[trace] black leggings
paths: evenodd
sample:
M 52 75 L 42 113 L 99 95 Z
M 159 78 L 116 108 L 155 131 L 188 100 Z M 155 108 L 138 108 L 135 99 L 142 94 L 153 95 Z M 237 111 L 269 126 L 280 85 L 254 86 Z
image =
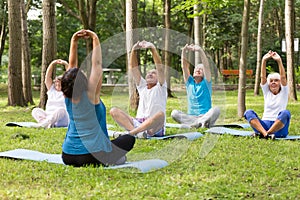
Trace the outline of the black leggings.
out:
M 120 136 L 117 138 L 111 141 L 112 143 L 112 151 L 110 152 L 106 152 L 102 151 L 88 154 L 75 155 L 67 154 L 63 152 L 62 151 L 62 156 L 63 162 L 67 165 L 71 165 L 77 167 L 79 167 L 89 165 L 97 166 L 102 165 L 106 166 L 115 164 L 116 162 L 128 152 L 132 149 L 135 143 L 135 137 L 128 134 L 126 135 Z

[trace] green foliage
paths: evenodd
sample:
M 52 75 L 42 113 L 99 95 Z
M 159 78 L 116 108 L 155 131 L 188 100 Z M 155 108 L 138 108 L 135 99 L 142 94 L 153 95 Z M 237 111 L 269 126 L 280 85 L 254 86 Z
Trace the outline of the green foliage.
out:
M 168 160 L 176 148 L 186 145 L 188 151 L 177 154 L 175 160 L 169 161 L 169 165 L 162 169 L 145 174 L 139 173 L 133 169 L 121 170 L 107 170 L 101 167 L 97 168 L 89 167 L 78 168 L 41 162 L 0 159 L 1 182 L 0 199 L 120 199 L 300 199 L 299 192 L 300 177 L 299 141 L 274 141 L 251 138 L 236 137 L 224 135 L 220 136 L 205 134 L 205 136 L 193 142 L 182 140 L 157 141 L 147 140 L 137 140 L 134 148 L 128 155 L 129 160 L 140 155 L 142 159 L 165 156 L 164 159 Z M 58 128 L 48 129 L 19 128 L 6 127 L 5 123 L 9 121 L 32 121 L 31 108 L 11 107 L 6 107 L 7 98 L 6 85 L 0 85 L 0 122 L 1 128 L 0 151 L 5 151 L 17 148 L 25 148 L 50 153 L 61 153 L 61 146 L 66 130 Z M 226 123 L 238 122 L 245 123 L 245 121 L 236 117 L 237 91 L 227 91 L 222 107 L 226 107 Z M 300 107 L 300 102 L 290 102 L 288 108 L 292 114 L 290 130 L 290 134 L 297 134 L 300 127 L 299 121 L 300 115 L 298 111 Z M 246 97 L 246 107 L 256 110 L 261 116 L 263 107 L 263 96 L 253 97 L 253 91 L 248 90 Z M 185 91 L 176 91 L 177 98 L 168 99 L 167 108 L 168 122 L 173 122 L 170 116 L 171 109 L 178 109 L 178 99 L 185 98 Z M 205 141 L 215 140 L 215 145 L 207 155 L 201 154 Z M 108 112 L 114 97 L 104 93 L 102 97 Z M 116 125 L 116 129 L 123 130 L 112 121 L 111 117 L 107 115 L 108 123 Z M 177 129 L 167 128 L 167 134 L 178 133 Z M 119 99 L 127 98 L 125 93 L 119 93 Z M 39 93 L 35 93 L 35 102 L 38 102 Z M 171 144 L 177 144 L 168 149 L 164 149 Z M 190 130 L 204 132 L 204 129 Z

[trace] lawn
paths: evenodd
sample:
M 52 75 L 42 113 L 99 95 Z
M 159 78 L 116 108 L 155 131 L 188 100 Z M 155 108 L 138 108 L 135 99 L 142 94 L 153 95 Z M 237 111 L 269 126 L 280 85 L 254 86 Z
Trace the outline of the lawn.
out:
M 263 140 L 255 138 L 237 137 L 225 135 L 219 136 L 207 134 L 192 142 L 185 140 L 169 140 L 165 141 L 137 140 L 134 148 L 128 155 L 128 161 L 155 158 L 163 159 L 170 163 L 167 167 L 147 173 L 140 173 L 133 169 L 111 170 L 100 167 L 96 168 L 92 167 L 74 168 L 74 167 L 41 162 L 0 159 L 0 199 L 7 199 L 157 199 L 300 199 L 300 158 L 299 153 L 300 141 L 279 141 Z M 0 151 L 5 151 L 20 148 L 24 148 L 49 153 L 61 153 L 61 146 L 67 129 L 59 128 L 48 129 L 20 128 L 6 127 L 5 124 L 10 121 L 33 121 L 31 110 L 33 106 L 26 107 L 6 107 L 7 99 L 6 86 L 1 85 L 0 90 L 0 124 L 1 128 Z M 237 117 L 237 91 L 215 91 L 214 103 L 221 107 L 222 113 L 219 123 L 244 122 L 246 121 Z M 127 107 L 127 94 L 119 91 L 105 92 L 102 98 L 107 107 L 107 113 L 110 107 L 114 106 Z M 174 123 L 170 116 L 172 109 L 186 109 L 184 92 L 178 91 L 174 93 L 176 98 L 168 98 L 167 112 L 168 116 L 167 121 Z M 290 102 L 288 108 L 292 114 L 290 130 L 291 135 L 299 135 L 300 126 L 297 122 L 299 118 L 300 102 Z M 263 107 L 263 96 L 253 96 L 253 90 L 248 90 L 246 101 L 247 109 L 252 108 L 261 114 Z M 173 134 L 186 131 L 168 127 L 167 134 Z M 121 130 L 107 114 L 108 123 L 114 125 L 114 130 Z M 34 100 L 37 105 L 39 95 L 35 91 Z M 202 132 L 206 129 L 193 129 L 192 131 Z

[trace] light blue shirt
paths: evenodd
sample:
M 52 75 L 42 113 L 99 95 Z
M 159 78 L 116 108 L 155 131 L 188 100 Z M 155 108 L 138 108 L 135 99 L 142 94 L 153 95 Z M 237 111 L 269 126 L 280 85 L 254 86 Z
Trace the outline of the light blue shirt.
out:
M 205 114 L 211 108 L 212 104 L 211 100 L 212 88 L 212 81 L 208 82 L 204 76 L 204 79 L 199 83 L 194 82 L 194 78 L 190 75 L 186 83 L 187 96 L 188 102 L 188 114 L 197 116 Z
M 70 117 L 70 121 L 64 142 L 62 146 L 63 153 L 74 155 L 78 155 L 92 153 L 102 151 L 109 152 L 112 150 L 111 143 L 108 136 L 106 122 L 106 109 L 102 101 L 98 104 L 95 105 L 91 103 L 88 97 L 86 91 L 82 95 L 79 103 L 72 103 L 71 99 L 67 98 L 65 100 L 66 105 L 68 113 Z

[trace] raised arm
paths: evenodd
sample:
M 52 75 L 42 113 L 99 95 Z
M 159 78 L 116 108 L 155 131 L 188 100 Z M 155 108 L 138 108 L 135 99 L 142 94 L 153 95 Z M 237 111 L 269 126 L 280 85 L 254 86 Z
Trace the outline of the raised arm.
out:
M 204 65 L 204 76 L 209 83 L 211 80 L 211 71 L 209 61 L 204 51 L 200 46 L 196 45 L 194 47 L 194 51 L 198 51 L 200 53 L 200 57 L 203 65 Z
M 184 82 L 187 82 L 188 78 L 190 75 L 190 71 L 189 67 L 190 65 L 188 61 L 186 55 L 187 57 L 188 50 L 190 50 L 189 45 L 187 44 L 182 48 L 181 59 L 181 65 L 183 74 Z
M 68 68 L 68 64 L 65 60 L 59 59 L 55 60 L 53 60 L 49 65 L 46 72 L 45 79 L 45 84 L 48 91 L 51 87 L 53 83 L 53 73 L 54 69 L 58 63 L 59 64 L 66 66 L 65 67 L 66 70 Z
M 164 65 L 163 65 L 160 57 L 155 46 L 153 46 L 155 45 L 149 42 L 147 42 L 143 48 L 150 48 L 152 53 L 153 58 L 158 74 L 158 83 L 159 81 L 160 85 L 163 85 L 164 84 L 166 79 L 165 76 L 165 72 Z
M 81 30 L 74 33 L 71 39 L 70 45 L 69 58 L 69 65 L 67 71 L 70 68 L 78 67 L 78 51 L 77 53 L 78 45 L 78 41 L 80 38 L 87 37 L 85 31 L 86 30 Z
M 285 86 L 287 85 L 287 81 L 286 74 L 282 61 L 281 57 L 276 53 L 278 52 L 273 52 L 272 57 L 277 63 L 279 68 L 280 80 L 282 85 Z
M 100 102 L 100 94 L 102 83 L 102 55 L 100 42 L 98 37 L 97 34 L 89 30 L 85 30 L 84 33 L 84 37 L 87 38 L 91 38 L 93 47 L 91 59 L 91 64 L 92 64 L 90 76 L 88 80 L 88 95 L 90 100 L 96 104 Z
M 141 73 L 138 67 L 137 50 L 142 47 L 139 45 L 140 43 L 139 41 L 133 45 L 131 53 L 130 52 L 129 64 L 128 69 L 129 67 L 129 71 L 132 75 L 137 85 L 141 84 L 140 83 L 141 77 Z
M 261 64 L 261 84 L 264 85 L 267 81 L 266 66 L 267 61 L 272 57 L 272 51 L 269 51 L 268 53 L 263 56 Z

